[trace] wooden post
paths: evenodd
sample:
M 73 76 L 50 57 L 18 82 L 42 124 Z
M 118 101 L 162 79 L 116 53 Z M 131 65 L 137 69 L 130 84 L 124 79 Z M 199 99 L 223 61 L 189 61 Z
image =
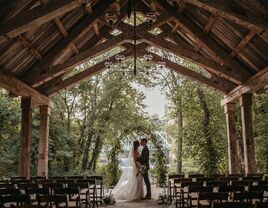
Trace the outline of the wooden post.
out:
M 40 106 L 40 126 L 39 133 L 40 135 L 38 147 L 38 176 L 48 176 L 48 147 L 49 129 L 50 111 L 50 107 L 48 106 Z
M 30 176 L 30 172 L 31 156 L 31 151 L 32 145 L 31 147 L 32 139 L 32 99 L 29 97 L 22 97 L 21 100 L 21 107 L 22 111 L 21 116 L 21 134 L 20 151 L 19 164 L 18 175 L 27 177 L 29 180 Z
M 235 103 L 228 103 L 224 106 L 224 110 L 226 118 L 227 129 L 228 147 L 228 158 L 229 172 L 230 174 L 234 174 L 238 173 L 238 166 L 237 147 L 237 137 L 236 133 L 235 114 Z
M 255 173 L 256 171 L 255 152 L 253 135 L 252 120 L 252 96 L 251 92 L 246 94 L 242 94 L 242 95 L 239 100 L 241 109 L 242 125 L 244 153 L 245 171 L 246 174 L 251 173 Z

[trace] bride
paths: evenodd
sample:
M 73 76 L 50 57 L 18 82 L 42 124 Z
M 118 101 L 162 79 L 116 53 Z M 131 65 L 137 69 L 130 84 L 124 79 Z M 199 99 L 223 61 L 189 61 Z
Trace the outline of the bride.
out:
M 137 162 L 137 158 L 141 156 L 140 155 L 138 151 L 138 149 L 140 145 L 139 141 L 134 141 L 132 150 L 130 152 L 127 163 L 117 184 L 113 190 L 112 193 L 116 200 L 123 201 L 128 201 L 139 200 L 143 198 L 144 197 L 143 182 L 142 174 L 140 173 L 139 172 L 140 164 L 141 163 Z

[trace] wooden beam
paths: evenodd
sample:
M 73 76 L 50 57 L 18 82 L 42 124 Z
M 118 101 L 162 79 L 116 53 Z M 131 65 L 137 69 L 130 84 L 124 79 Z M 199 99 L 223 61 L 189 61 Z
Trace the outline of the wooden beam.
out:
M 32 88 L 13 76 L 9 74 L 5 74 L 2 72 L 0 72 L 0 86 L 13 93 L 19 96 L 26 97 L 31 97 L 34 104 L 39 105 L 44 105 L 53 106 L 53 104 L 50 99 L 36 90 Z
M 226 119 L 227 135 L 228 143 L 228 158 L 229 174 L 237 174 L 238 172 L 238 163 L 237 144 L 236 124 L 236 113 L 235 115 L 236 109 L 236 104 L 234 103 L 229 103 L 224 106 L 224 110 Z
M 80 83 L 92 76 L 100 72 L 105 69 L 105 62 L 108 60 L 105 60 L 91 67 L 87 68 L 81 72 L 57 84 L 53 86 L 44 93 L 50 96 L 64 89 L 68 89 L 72 87 L 76 84 Z M 113 62 L 114 65 L 116 61 L 115 59 L 115 56 L 114 56 L 110 58 L 110 61 Z
M 48 150 L 49 130 L 50 114 L 51 110 L 49 106 L 40 106 L 40 121 L 39 134 L 38 153 L 38 166 L 37 175 L 40 176 L 48 176 Z
M 95 57 L 106 51 L 110 50 L 110 49 L 119 45 L 125 41 L 123 36 L 119 35 L 120 36 L 116 36 L 109 40 L 99 44 L 92 48 L 90 48 L 84 51 L 82 51 L 77 55 L 71 58 L 66 62 L 62 64 L 58 65 L 55 66 L 51 68 L 46 72 L 34 80 L 34 82 L 33 86 L 35 87 L 40 85 L 54 78 L 63 74 L 77 66 L 83 63 L 91 58 Z
M 45 91 L 45 94 L 50 96 L 58 92 L 63 89 L 68 89 L 75 85 L 76 84 L 80 83 L 97 73 L 98 73 L 105 69 L 105 62 L 109 60 L 107 59 L 95 65 L 88 68 L 87 68 L 81 72 L 76 74 L 75 75 L 54 85 L 50 86 L 50 88 Z M 127 49 L 120 54 L 124 54 L 127 57 L 131 55 L 132 51 L 132 44 L 123 44 L 122 46 Z M 119 62 L 115 59 L 116 55 L 115 55 L 111 57 L 110 56 L 109 61 L 113 62 L 113 64 L 117 64 Z M 144 44 L 140 44 L 137 49 L 138 51 L 145 50 L 145 48 L 146 48 Z
M 181 46 L 180 44 L 176 45 L 170 42 L 160 38 L 148 33 L 142 33 L 144 34 L 139 34 L 143 40 L 143 41 L 148 43 L 149 44 L 159 48 L 175 54 L 179 56 L 187 59 L 201 66 L 205 66 L 206 69 L 210 72 L 219 76 L 223 78 L 231 81 L 237 84 L 241 84 L 244 80 L 244 78 L 245 77 L 241 76 L 241 73 L 236 71 L 230 70 L 226 70 L 226 68 L 215 62 L 208 59 L 203 56 L 192 51 L 190 51 Z
M 13 8 L 12 7 L 6 16 L 4 20 L 5 21 L 9 21 L 7 20 L 11 19 L 18 14 L 24 10 L 32 1 L 33 0 L 17 0 L 14 5 Z
M 31 30 L 57 17 L 61 16 L 67 12 L 68 12 L 80 6 L 80 2 L 76 0 L 53 0 L 47 4 L 33 9 L 24 13 L 24 14 L 17 16 L 9 21 L 1 25 L 0 34 L 0 42 L 1 40 L 2 39 L 7 40 L 15 37 L 23 33 Z
M 158 63 L 158 62 L 163 60 L 165 63 L 167 68 L 176 72 L 192 80 L 197 81 L 201 83 L 205 84 L 211 87 L 224 93 L 231 91 L 233 89 L 233 85 L 231 83 L 227 84 L 229 83 L 223 81 L 221 82 L 216 82 L 206 77 L 201 74 L 189 69 L 188 68 L 171 61 L 167 59 L 164 59 L 156 54 L 153 54 L 153 62 Z
M 185 32 L 189 34 L 195 40 L 197 47 L 198 48 L 203 47 L 210 56 L 221 65 L 225 65 L 224 66 L 229 68 L 230 69 L 234 68 L 239 71 L 245 78 L 246 79 L 250 77 L 250 75 L 247 71 L 240 63 L 235 60 L 227 53 L 226 53 L 224 49 L 222 49 L 220 45 L 210 37 L 208 36 L 203 36 L 202 33 L 203 31 L 198 28 L 194 23 L 190 21 L 182 15 L 176 14 L 178 13 L 173 13 L 175 18 L 176 18 L 177 22 Z M 159 5 L 164 8 L 170 13 L 172 13 L 173 9 L 174 8 L 167 3 L 168 2 L 162 1 L 158 1 Z
M 211 14 L 208 21 L 205 26 L 203 30 L 203 34 L 206 34 L 207 35 L 212 27 L 216 21 L 217 19 L 215 15 L 213 14 Z
M 85 44 L 83 46 L 81 49 L 81 51 L 86 50 L 95 46 L 96 44 L 101 42 L 101 41 L 104 37 L 108 39 L 112 38 L 113 36 L 108 32 L 114 29 L 107 26 L 103 26 L 100 31 L 100 35 L 99 36 L 95 36 L 92 38 Z M 69 70 L 65 73 L 59 76 L 54 79 L 43 84 L 37 88 L 39 91 L 43 92 L 47 91 L 50 87 L 51 86 L 57 83 L 62 82 L 60 81 L 64 79 L 62 77 L 66 76 L 72 69 Z M 116 27 L 119 24 L 123 22 L 121 20 L 126 16 L 126 12 L 121 12 L 120 16 L 118 17 L 118 21 L 116 22 L 114 26 Z M 122 11 L 127 11 L 126 7 L 127 9 L 126 1 L 121 1 L 122 5 L 123 6 Z M 125 32 L 129 33 L 129 29 Z M 133 5 L 138 4 L 138 0 L 137 2 Z
M 223 18 L 228 19 L 228 20 L 244 27 L 250 30 L 257 30 L 257 32 L 261 32 L 263 30 L 268 30 L 268 25 L 266 20 L 258 18 L 259 17 L 251 18 L 240 15 L 231 10 L 226 4 L 228 4 L 226 2 L 218 0 L 214 1 L 209 1 L 191 0 L 185 0 L 186 2 L 187 3 L 197 7 L 208 11 L 214 14 L 216 14 L 215 13 Z
M 43 58 L 39 51 L 35 48 L 33 46 L 23 35 L 18 36 L 18 39 L 23 46 L 29 51 L 31 55 L 35 57 L 37 59 L 41 61 Z
M 29 84 L 33 83 L 36 78 L 41 74 L 45 72 L 48 68 L 49 69 L 54 60 L 62 51 L 68 47 L 74 42 L 83 36 L 85 32 L 89 29 L 88 28 L 92 27 L 95 22 L 105 11 L 112 1 L 108 0 L 98 4 L 94 7 L 95 11 L 92 15 L 83 17 L 79 23 L 75 25 L 67 37 L 60 40 L 47 54 L 44 58 L 43 61 L 39 62 L 25 74 L 22 78 L 23 81 Z
M 101 34 L 100 33 L 99 28 L 97 23 L 93 25 L 93 29 L 95 33 L 97 36 Z
M 246 174 L 252 173 L 256 173 L 256 167 L 255 152 L 254 137 L 253 133 L 252 108 L 252 95 L 251 93 L 247 93 L 242 95 L 239 100 L 240 102 L 241 113 L 242 123 L 243 144 L 244 153 L 245 173 Z
M 32 135 L 32 107 L 33 109 L 31 97 L 22 97 L 21 100 L 21 111 L 21 132 L 20 151 L 19 162 L 18 175 L 26 177 L 28 179 L 30 179 L 31 174 L 30 173 L 31 167 L 30 169 L 31 163 Z
M 242 41 L 235 47 L 231 53 L 232 58 L 233 57 L 240 53 L 240 52 L 250 41 L 253 37 L 257 34 L 256 31 L 251 30 L 243 40 L 242 38 Z
M 241 95 L 249 92 L 253 92 L 257 91 L 261 89 L 268 84 L 268 66 L 254 75 L 243 84 L 242 84 L 238 86 L 226 95 L 222 101 L 221 102 L 222 107 L 228 103 L 233 102 L 239 99 L 240 96 L 241 98 Z
M 55 23 L 57 28 L 59 31 L 63 36 L 63 37 L 67 37 L 68 35 L 68 33 L 66 29 L 62 23 L 59 17 L 58 17 L 54 19 L 54 23 Z M 78 48 L 76 46 L 73 41 L 69 44 L 69 45 L 71 49 L 72 49 L 75 54 L 78 54 L 79 52 Z

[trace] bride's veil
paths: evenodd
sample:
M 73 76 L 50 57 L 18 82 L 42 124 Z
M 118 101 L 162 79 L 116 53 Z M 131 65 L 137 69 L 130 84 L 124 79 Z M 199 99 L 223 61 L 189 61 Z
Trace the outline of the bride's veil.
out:
M 137 187 L 136 180 L 136 168 L 134 160 L 133 151 L 134 150 L 132 146 L 132 148 L 130 152 L 126 161 L 125 166 L 123 170 L 120 178 L 117 184 L 113 190 L 112 193 L 115 198 L 121 200 L 131 200 L 136 197 L 135 196 L 136 193 L 133 193 L 133 189 L 136 185 Z

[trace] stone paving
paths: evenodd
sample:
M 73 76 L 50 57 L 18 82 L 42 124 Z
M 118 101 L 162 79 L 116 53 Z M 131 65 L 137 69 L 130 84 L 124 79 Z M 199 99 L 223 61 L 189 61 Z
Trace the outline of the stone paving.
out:
M 152 199 L 150 200 L 144 200 L 129 202 L 118 202 L 114 205 L 108 205 L 102 207 L 105 208 L 167 208 L 167 206 L 161 205 L 158 204 L 157 201 L 156 201 L 159 195 L 162 191 L 162 189 L 156 188 L 153 185 L 152 188 Z
M 106 208 L 166 208 L 166 206 L 157 204 L 157 202 L 153 199 L 151 200 L 144 200 L 135 202 L 117 203 L 115 205 L 103 206 Z

